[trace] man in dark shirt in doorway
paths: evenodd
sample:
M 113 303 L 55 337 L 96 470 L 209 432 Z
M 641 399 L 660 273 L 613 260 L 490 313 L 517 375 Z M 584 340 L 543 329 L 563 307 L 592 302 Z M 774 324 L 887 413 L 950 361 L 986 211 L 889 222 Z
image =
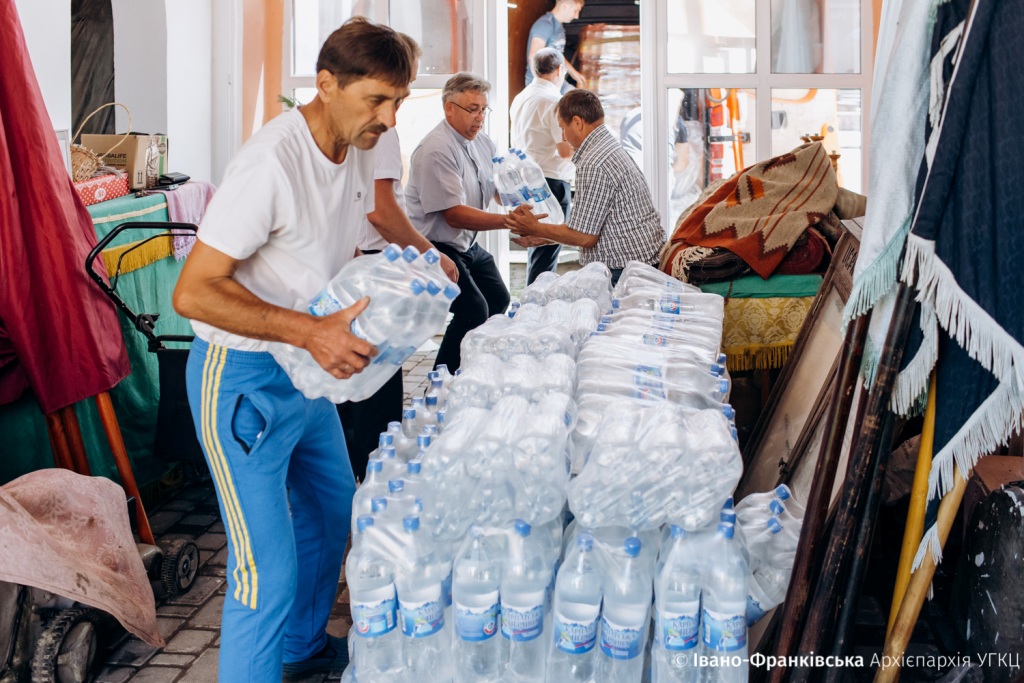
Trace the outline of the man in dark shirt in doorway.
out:
M 528 40 L 525 79 L 525 85 L 530 85 L 534 78 L 532 68 L 533 58 L 537 51 L 546 47 L 553 48 L 564 54 L 566 42 L 566 34 L 563 24 L 576 20 L 585 4 L 584 0 L 556 0 L 555 7 L 541 17 L 532 25 Z M 565 59 L 565 65 L 568 73 L 574 80 L 577 86 L 583 88 L 587 88 L 587 80 Z M 568 91 L 571 87 L 567 82 L 562 85 L 562 94 Z

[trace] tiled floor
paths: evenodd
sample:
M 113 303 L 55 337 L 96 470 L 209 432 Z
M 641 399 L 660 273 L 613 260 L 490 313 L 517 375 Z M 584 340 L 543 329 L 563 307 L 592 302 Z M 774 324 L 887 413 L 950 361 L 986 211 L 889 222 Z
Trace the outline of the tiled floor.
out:
M 150 522 L 158 541 L 183 537 L 194 538 L 199 548 L 201 564 L 194 584 L 188 592 L 159 604 L 157 608 L 158 625 L 167 645 L 162 649 L 154 648 L 127 634 L 100 653 L 104 660 L 95 683 L 216 683 L 220 620 L 226 586 L 227 542 L 212 483 L 207 481 L 179 491 L 172 499 L 150 513 Z M 422 346 L 404 365 L 406 401 L 415 395 L 422 395 L 429 382 L 427 373 L 431 370 L 440 337 L 436 337 Z M 343 575 L 339 582 L 339 590 L 327 631 L 338 636 L 346 636 L 351 623 Z M 336 679 L 341 676 L 319 674 L 305 678 L 303 682 L 314 683 Z

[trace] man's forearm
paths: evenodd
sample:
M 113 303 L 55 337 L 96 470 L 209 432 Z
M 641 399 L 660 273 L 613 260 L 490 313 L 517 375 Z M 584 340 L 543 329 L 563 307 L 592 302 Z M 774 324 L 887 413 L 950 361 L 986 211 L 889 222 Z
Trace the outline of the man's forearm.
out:
M 460 205 L 446 210 L 442 212 L 446 221 L 452 228 L 475 231 L 485 231 L 505 229 L 505 216 L 477 209 L 464 205 Z
M 390 243 L 395 243 L 402 247 L 415 246 L 421 253 L 426 251 L 432 247 L 431 243 L 415 229 L 405 214 L 396 204 L 382 206 L 379 201 L 376 209 L 366 217 L 381 236 Z
M 565 245 L 576 246 L 584 248 L 591 248 L 597 244 L 598 236 L 580 232 L 572 229 L 564 224 L 557 224 L 537 223 L 536 227 L 530 230 L 530 234 L 539 237 L 546 239 Z

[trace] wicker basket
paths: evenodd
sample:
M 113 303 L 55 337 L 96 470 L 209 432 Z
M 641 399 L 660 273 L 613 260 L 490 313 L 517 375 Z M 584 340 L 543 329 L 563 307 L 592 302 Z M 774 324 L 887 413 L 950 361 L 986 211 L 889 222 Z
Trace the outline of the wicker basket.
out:
M 102 164 L 105 155 L 98 155 L 82 145 L 73 143 L 70 146 L 72 173 L 74 182 L 80 182 L 90 179 L 96 172 Z M 124 109 L 128 117 L 128 130 L 120 141 L 106 153 L 108 154 L 129 138 L 131 133 L 132 121 L 130 111 L 123 103 L 113 102 L 102 105 L 89 114 L 81 123 L 72 140 L 77 140 L 86 123 L 97 113 L 106 107 L 119 106 Z

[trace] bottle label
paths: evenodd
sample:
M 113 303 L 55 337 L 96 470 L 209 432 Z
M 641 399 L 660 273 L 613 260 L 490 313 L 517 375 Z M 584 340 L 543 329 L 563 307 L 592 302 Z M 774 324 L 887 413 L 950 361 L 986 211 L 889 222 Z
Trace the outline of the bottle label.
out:
M 406 636 L 416 638 L 423 638 L 428 637 L 440 631 L 444 625 L 444 607 L 439 595 L 437 599 L 420 602 L 407 602 L 399 600 L 401 613 L 402 633 Z
M 721 612 L 704 608 L 702 614 L 702 639 L 705 646 L 718 652 L 730 652 L 745 648 L 747 643 L 745 604 L 725 612 Z
M 408 346 L 410 347 L 398 348 L 390 348 L 387 361 L 394 366 L 402 366 L 406 360 L 411 357 L 416 350 L 416 347 Z
M 322 317 L 341 311 L 343 307 L 340 301 L 330 293 L 327 288 L 316 295 L 310 303 L 308 309 L 311 314 L 315 316 Z
M 564 618 L 560 615 L 556 615 L 554 622 L 554 642 L 559 649 L 567 653 L 579 655 L 589 653 L 594 647 L 596 643 L 599 607 L 591 620 L 577 621 Z
M 601 633 L 600 646 L 603 653 L 613 659 L 622 660 L 628 660 L 637 657 L 643 649 L 643 624 L 626 626 L 621 625 L 602 617 L 601 622 Z
M 394 630 L 397 624 L 396 603 L 394 586 L 390 585 L 389 590 L 390 596 L 376 602 L 352 602 L 351 611 L 355 633 L 359 636 L 367 638 L 372 638 L 385 635 Z
M 657 366 L 651 366 L 639 365 L 634 367 L 634 380 L 635 388 L 633 394 L 635 398 L 653 401 L 666 399 L 662 377 L 661 367 Z
M 544 202 L 551 194 L 546 184 L 535 188 L 531 192 L 532 198 L 534 202 L 539 203 Z
M 748 594 L 747 601 L 747 609 L 746 613 L 747 617 L 747 626 L 751 627 L 766 614 L 766 610 L 762 608 L 761 604 L 752 596 Z
M 650 333 L 648 334 L 644 334 L 642 338 L 642 344 L 662 347 L 667 345 L 667 339 L 665 336 L 657 334 Z
M 481 642 L 489 639 L 495 635 L 498 629 L 498 617 L 499 611 L 498 592 L 495 591 L 484 598 L 489 606 L 483 607 L 468 607 L 456 602 L 454 606 L 455 630 L 456 636 L 463 641 L 472 642 Z
M 681 304 L 679 295 L 662 295 L 659 300 L 657 309 L 664 313 L 677 314 L 680 312 Z
M 505 600 L 501 600 L 502 634 L 505 638 L 518 642 L 529 642 L 541 635 L 543 628 L 543 618 L 544 612 L 543 603 L 532 605 L 511 605 Z
M 666 650 L 677 651 L 683 651 L 691 649 L 697 646 L 699 639 L 700 613 L 699 601 L 693 601 L 684 605 L 682 611 L 668 610 L 658 613 L 656 632 Z

